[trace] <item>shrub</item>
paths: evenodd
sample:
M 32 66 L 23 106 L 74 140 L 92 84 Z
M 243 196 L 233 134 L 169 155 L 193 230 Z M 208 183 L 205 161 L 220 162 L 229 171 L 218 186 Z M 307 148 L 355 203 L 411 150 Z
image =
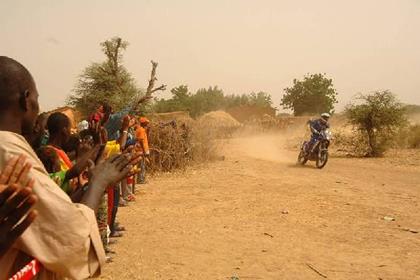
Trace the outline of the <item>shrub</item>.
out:
M 336 131 L 334 134 L 332 150 L 333 154 L 340 156 L 363 157 L 367 155 L 369 151 L 367 142 L 366 137 L 363 136 L 361 132 L 356 130 L 351 132 L 351 134 L 340 131 Z
M 151 152 L 149 168 L 150 172 L 168 172 L 177 169 L 184 169 L 190 164 L 194 162 L 203 162 L 211 160 L 215 158 L 218 149 L 216 149 L 217 143 L 208 131 L 197 125 L 193 122 L 183 123 L 179 123 L 174 121 L 166 123 L 159 123 L 151 125 L 149 138 L 151 148 Z
M 397 138 L 396 140 L 396 145 L 400 147 L 409 148 L 420 148 L 420 124 L 415 124 L 417 125 L 412 125 L 404 129 L 403 128 L 399 134 L 398 140 Z
M 410 133 L 408 139 L 409 147 L 412 148 L 420 148 L 420 125 L 414 125 L 410 127 Z
M 395 95 L 388 91 L 379 91 L 369 95 L 360 95 L 357 100 L 361 102 L 360 104 L 351 104 L 346 107 L 346 112 L 350 122 L 352 124 L 359 130 L 362 136 L 366 139 L 368 151 L 366 156 L 382 156 L 389 146 L 397 133 L 402 128 L 408 123 L 406 117 L 403 105 L 396 99 Z

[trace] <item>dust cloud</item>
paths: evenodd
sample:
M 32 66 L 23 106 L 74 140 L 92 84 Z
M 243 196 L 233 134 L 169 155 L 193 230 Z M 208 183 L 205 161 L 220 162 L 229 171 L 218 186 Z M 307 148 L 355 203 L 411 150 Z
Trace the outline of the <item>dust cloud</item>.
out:
M 242 135 L 233 139 L 232 139 L 234 150 L 233 152 L 252 158 L 274 162 L 288 163 L 292 163 L 296 162 L 297 150 L 304 138 L 305 133 L 302 131 L 292 131 L 272 133 L 261 133 L 246 136 Z
M 415 124 L 420 124 L 420 113 L 415 113 L 417 114 L 413 114 L 409 115 L 409 117 L 408 120 L 409 118 L 410 123 Z

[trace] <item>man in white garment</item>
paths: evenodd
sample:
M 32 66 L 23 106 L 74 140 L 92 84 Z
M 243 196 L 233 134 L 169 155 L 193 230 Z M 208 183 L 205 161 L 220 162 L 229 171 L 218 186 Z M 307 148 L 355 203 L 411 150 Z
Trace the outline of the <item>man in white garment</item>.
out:
M 51 179 L 40 161 L 24 136 L 31 133 L 37 116 L 39 112 L 38 95 L 35 83 L 29 71 L 18 62 L 8 57 L 0 56 L 0 170 L 2 170 L 9 158 L 15 155 L 25 155 L 32 166 L 29 176 L 35 180 L 33 192 L 38 198 L 35 208 L 39 216 L 0 260 L 0 280 L 7 279 L 35 258 L 42 266 L 38 279 L 83 279 L 98 275 L 105 260 L 105 255 L 99 234 L 95 214 L 104 191 L 107 186 L 121 180 L 129 171 L 131 167 L 132 155 L 126 155 L 118 156 L 99 165 L 94 171 L 88 188 L 79 204 L 72 203 L 70 199 Z

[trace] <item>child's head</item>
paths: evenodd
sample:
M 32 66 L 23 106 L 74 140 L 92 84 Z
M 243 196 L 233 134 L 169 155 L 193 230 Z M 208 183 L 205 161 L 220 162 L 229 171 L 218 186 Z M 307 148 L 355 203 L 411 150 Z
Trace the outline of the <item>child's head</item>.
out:
M 62 147 L 63 150 L 67 153 L 77 152 L 78 147 L 80 143 L 80 139 L 79 135 L 75 134 L 71 134 L 68 140 Z
M 43 164 L 46 169 L 48 173 L 55 173 L 60 171 L 61 169 L 60 162 L 58 156 L 56 152 L 52 147 L 47 146 L 43 146 L 37 150 L 37 154 L 39 158 Z

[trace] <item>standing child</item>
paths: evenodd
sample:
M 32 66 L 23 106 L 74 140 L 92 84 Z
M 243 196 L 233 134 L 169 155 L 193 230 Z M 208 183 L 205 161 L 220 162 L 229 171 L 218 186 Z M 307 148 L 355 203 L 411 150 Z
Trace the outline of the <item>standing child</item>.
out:
M 142 154 L 142 158 L 140 162 L 140 166 L 139 183 L 141 184 L 145 184 L 146 164 L 146 158 L 149 157 L 150 153 L 148 139 L 148 133 L 149 121 L 146 117 L 141 117 L 140 120 L 140 124 L 136 131 L 136 136 L 139 148 L 140 148 Z

